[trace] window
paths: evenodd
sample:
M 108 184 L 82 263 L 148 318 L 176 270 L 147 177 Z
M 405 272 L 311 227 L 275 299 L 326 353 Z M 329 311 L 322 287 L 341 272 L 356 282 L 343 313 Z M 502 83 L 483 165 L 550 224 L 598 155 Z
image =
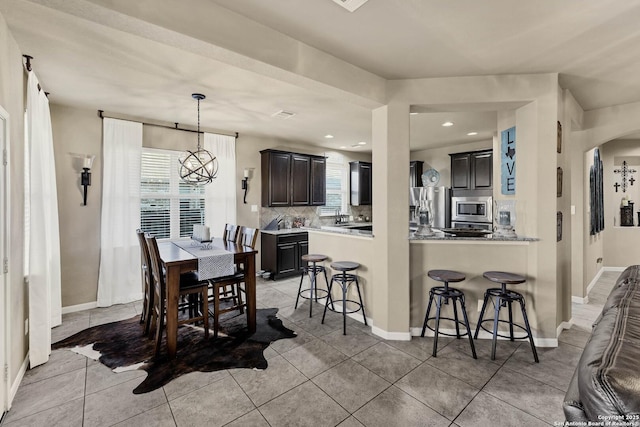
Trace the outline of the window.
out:
M 182 182 L 179 177 L 178 170 L 178 157 L 181 152 L 175 151 L 143 148 L 141 160 L 141 228 L 159 238 L 171 238 L 186 237 L 191 236 L 194 224 L 204 224 L 205 208 L 205 191 L 204 187 L 191 186 Z
M 326 204 L 319 209 L 319 216 L 330 216 L 335 215 L 338 209 L 342 212 L 347 212 L 348 194 L 348 164 L 343 155 L 336 153 L 329 153 L 326 159 Z

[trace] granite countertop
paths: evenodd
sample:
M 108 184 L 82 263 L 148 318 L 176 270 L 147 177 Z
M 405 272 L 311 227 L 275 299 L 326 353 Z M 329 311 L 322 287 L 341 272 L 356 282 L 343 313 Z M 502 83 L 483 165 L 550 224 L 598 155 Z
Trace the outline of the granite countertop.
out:
M 268 234 L 277 235 L 288 234 L 292 234 L 303 233 L 308 231 L 308 228 L 292 228 L 288 229 L 284 228 L 286 229 L 270 230 L 261 230 L 261 233 Z
M 448 241 L 475 241 L 498 242 L 516 242 L 514 241 L 526 242 L 539 241 L 539 239 L 525 236 L 518 236 L 514 238 L 501 237 L 490 234 L 483 237 L 461 237 L 455 236 L 439 231 L 435 231 L 435 235 L 431 236 L 424 236 L 414 235 L 412 232 L 409 236 L 409 240 L 425 240 Z
M 318 228 L 309 228 L 308 231 L 314 231 L 346 235 L 366 237 L 373 237 L 372 231 L 368 230 L 362 230 L 352 229 L 345 227 L 340 228 L 336 227 L 328 229 Z

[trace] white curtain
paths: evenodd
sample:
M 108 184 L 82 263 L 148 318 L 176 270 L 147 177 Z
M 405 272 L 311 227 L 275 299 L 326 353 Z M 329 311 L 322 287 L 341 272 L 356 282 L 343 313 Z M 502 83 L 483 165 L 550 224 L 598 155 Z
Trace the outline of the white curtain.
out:
M 138 300 L 142 298 L 142 292 L 140 270 L 140 251 L 136 234 L 136 229 L 140 228 L 140 192 L 142 133 L 143 126 L 141 123 L 105 118 L 103 122 L 103 185 L 101 223 L 101 251 L 98 286 L 97 305 L 101 307 Z
M 28 259 L 29 267 L 29 352 L 31 368 L 47 362 L 51 351 L 51 328 L 61 324 L 61 284 L 59 227 L 55 164 L 49 104 L 46 95 L 38 89 L 38 80 L 33 72 L 29 72 L 27 95 L 27 135 L 30 155 L 29 164 L 29 178 L 30 186 L 28 193 L 30 208 L 29 223 L 30 235 Z
M 205 208 L 205 225 L 209 226 L 211 230 L 211 235 L 215 237 L 221 237 L 226 223 L 236 224 L 236 189 L 238 185 L 236 173 L 235 137 L 225 135 L 204 133 L 204 148 L 217 157 L 219 167 L 217 177 L 212 183 L 205 186 L 205 195 L 206 199 Z

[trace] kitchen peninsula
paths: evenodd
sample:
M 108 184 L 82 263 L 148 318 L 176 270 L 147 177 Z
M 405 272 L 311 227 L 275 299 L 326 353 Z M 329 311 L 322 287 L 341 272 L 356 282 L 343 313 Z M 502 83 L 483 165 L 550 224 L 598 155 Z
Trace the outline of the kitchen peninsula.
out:
M 527 283 L 518 286 L 517 290 L 525 295 L 531 324 L 535 336 L 541 320 L 547 315 L 542 299 L 547 298 L 537 294 L 535 271 L 537 260 L 535 244 L 539 239 L 526 237 L 509 238 L 499 237 L 453 237 L 437 231 L 435 236 L 410 236 L 410 288 L 411 310 L 410 325 L 413 336 L 420 334 L 427 306 L 429 289 L 437 284 L 428 278 L 426 273 L 433 269 L 447 269 L 461 272 L 466 275 L 466 279 L 455 286 L 465 293 L 467 313 L 473 330 L 477 323 L 479 311 L 485 290 L 493 285 L 482 276 L 485 271 L 512 271 L 527 277 Z M 516 322 L 521 322 L 518 316 L 517 310 L 513 310 Z M 482 333 L 478 338 L 484 338 Z
M 535 336 L 543 319 L 548 315 L 545 301 L 549 296 L 540 295 L 536 287 L 535 266 L 538 239 L 527 237 L 508 238 L 498 237 L 453 237 L 437 231 L 433 237 L 407 235 L 410 252 L 410 287 L 409 291 L 410 305 L 410 332 L 414 337 L 420 334 L 427 303 L 429 289 L 436 284 L 428 278 L 426 272 L 432 269 L 449 269 L 459 271 L 466 275 L 466 280 L 456 285 L 466 294 L 468 315 L 473 330 L 478 319 L 478 301 L 482 301 L 484 291 L 493 285 L 481 276 L 487 270 L 505 270 L 517 272 L 527 277 L 527 283 L 518 286 L 518 291 L 523 293 L 527 299 L 530 320 Z M 373 243 L 375 235 L 365 235 L 360 231 L 307 229 L 309 236 L 309 253 L 321 253 L 330 257 L 330 261 L 350 260 L 360 263 L 362 267 L 358 271 L 368 316 L 372 321 L 374 334 L 376 330 L 376 314 L 374 300 L 376 281 L 373 272 L 376 260 Z M 537 339 L 535 344 L 545 346 L 544 340 Z M 489 334 L 481 333 L 478 338 L 488 338 Z M 514 312 L 515 320 L 520 322 L 519 313 Z

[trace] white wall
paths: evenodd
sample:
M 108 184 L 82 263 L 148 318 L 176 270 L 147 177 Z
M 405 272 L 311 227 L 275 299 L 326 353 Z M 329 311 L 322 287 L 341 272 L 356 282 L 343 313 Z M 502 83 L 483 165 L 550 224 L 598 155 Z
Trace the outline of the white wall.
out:
M 601 154 L 603 163 L 605 218 L 605 231 L 603 239 L 604 264 L 608 267 L 625 267 L 636 264 L 640 264 L 640 227 L 638 227 L 638 218 L 637 214 L 640 210 L 640 140 L 616 140 L 605 143 L 602 147 Z M 634 227 L 621 227 L 620 216 L 621 199 L 626 195 L 634 204 Z M 622 192 L 622 187 L 616 193 L 614 183 L 622 183 L 621 173 L 614 173 L 614 169 L 621 169 L 623 159 L 627 161 L 628 167 L 638 171 L 632 174 L 636 180 L 632 186 L 628 181 L 628 187 L 626 192 Z
M 9 219 L 10 223 L 9 250 L 8 297 L 7 303 L 9 324 L 7 329 L 9 333 L 8 340 L 7 361 L 9 365 L 9 384 L 13 387 L 17 387 L 16 380 L 28 350 L 28 337 L 25 332 L 24 326 L 28 311 L 27 303 L 28 299 L 27 290 L 23 280 L 24 220 L 24 118 L 25 100 L 24 96 L 25 84 L 25 75 L 23 70 L 21 53 L 2 15 L 0 15 L 0 103 L 10 116 L 10 124 L 9 159 L 8 164 L 10 185 L 8 198 L 10 206 Z

